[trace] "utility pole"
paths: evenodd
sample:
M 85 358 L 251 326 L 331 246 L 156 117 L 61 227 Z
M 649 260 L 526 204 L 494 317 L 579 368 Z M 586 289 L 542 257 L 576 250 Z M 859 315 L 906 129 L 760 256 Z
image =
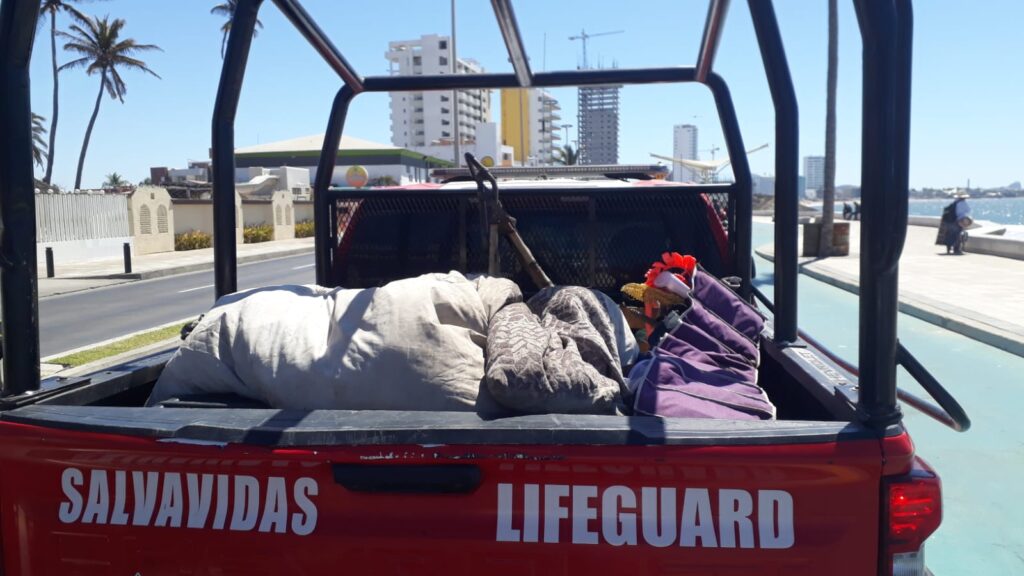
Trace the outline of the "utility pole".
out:
M 454 160 L 456 169 L 461 166 L 460 142 L 461 138 L 460 134 L 459 113 L 458 90 L 452 90 L 453 140 Z M 456 44 L 456 0 L 451 0 L 451 57 L 450 61 L 453 74 L 458 74 Z

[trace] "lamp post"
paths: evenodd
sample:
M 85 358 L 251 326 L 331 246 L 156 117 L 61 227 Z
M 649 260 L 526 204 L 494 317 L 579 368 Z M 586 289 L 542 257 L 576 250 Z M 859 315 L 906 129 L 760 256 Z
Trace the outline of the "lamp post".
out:
M 570 141 L 569 140 L 569 129 L 575 126 L 571 124 L 564 124 L 560 127 L 565 130 L 565 145 L 569 145 Z

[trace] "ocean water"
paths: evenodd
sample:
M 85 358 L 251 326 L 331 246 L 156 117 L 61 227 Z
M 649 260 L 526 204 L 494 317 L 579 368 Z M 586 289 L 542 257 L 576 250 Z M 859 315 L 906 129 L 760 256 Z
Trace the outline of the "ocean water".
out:
M 972 199 L 967 200 L 971 208 L 971 215 L 973 219 L 1008 225 L 1024 225 L 1024 196 L 1015 198 L 994 198 Z M 941 216 L 943 208 L 951 202 L 950 200 L 921 200 L 911 199 L 909 205 L 909 214 L 916 216 Z
M 995 224 L 1005 228 L 1004 237 L 1024 240 L 1024 196 L 1015 198 L 985 198 L 967 199 L 971 209 L 971 217 L 980 224 Z M 909 204 L 909 216 L 941 216 L 943 208 L 953 201 L 948 199 L 910 199 Z M 836 201 L 836 214 L 842 214 L 843 201 Z M 809 206 L 821 208 L 821 201 L 805 203 Z

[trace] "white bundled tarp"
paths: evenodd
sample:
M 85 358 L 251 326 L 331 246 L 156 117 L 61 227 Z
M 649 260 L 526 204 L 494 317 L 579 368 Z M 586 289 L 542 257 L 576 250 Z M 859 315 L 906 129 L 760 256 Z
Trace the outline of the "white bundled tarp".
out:
M 330 289 L 313 286 L 276 286 L 225 296 L 207 313 L 165 367 L 149 399 L 150 406 L 184 394 L 231 393 L 285 409 L 488 410 L 476 405 L 485 363 L 486 334 L 490 317 L 507 303 L 522 299 L 518 288 L 508 280 L 483 277 L 471 280 L 456 272 L 395 281 L 376 289 Z

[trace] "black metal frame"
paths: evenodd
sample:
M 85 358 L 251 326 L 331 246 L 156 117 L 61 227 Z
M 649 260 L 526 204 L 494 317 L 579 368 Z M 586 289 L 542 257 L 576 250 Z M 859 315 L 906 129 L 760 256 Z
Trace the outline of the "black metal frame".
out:
M 912 14 L 910 0 L 854 0 L 864 45 L 862 191 L 863 214 L 860 311 L 860 409 L 868 422 L 880 429 L 901 419 L 896 400 L 895 365 L 913 363 L 896 342 L 897 265 L 906 233 Z M 316 281 L 325 283 L 332 265 L 331 235 L 333 227 L 329 188 L 348 107 L 354 97 L 363 92 L 378 92 L 690 82 L 704 83 L 713 94 L 733 168 L 731 250 L 745 297 L 751 295 L 751 177 L 735 112 L 726 82 L 714 72 L 714 61 L 728 9 L 729 0 L 711 0 L 696 67 L 560 71 L 536 73 L 531 72 L 510 0 L 491 0 L 514 70 L 514 74 L 360 77 L 297 0 L 271 0 L 343 81 L 331 109 L 314 188 L 316 235 Z M 4 395 L 13 395 L 39 387 L 39 358 L 34 219 L 34 184 L 32 172 L 28 68 L 38 13 L 38 0 L 0 0 L 0 141 L 0 202 L 3 326 L 17 338 L 4 338 Z M 776 113 L 776 179 L 775 344 L 784 346 L 797 341 L 797 234 L 798 114 L 796 98 L 771 0 L 747 0 Z M 257 16 L 264 0 L 239 0 L 227 45 L 212 124 L 216 291 L 218 297 L 237 290 L 234 194 L 234 120 Z

